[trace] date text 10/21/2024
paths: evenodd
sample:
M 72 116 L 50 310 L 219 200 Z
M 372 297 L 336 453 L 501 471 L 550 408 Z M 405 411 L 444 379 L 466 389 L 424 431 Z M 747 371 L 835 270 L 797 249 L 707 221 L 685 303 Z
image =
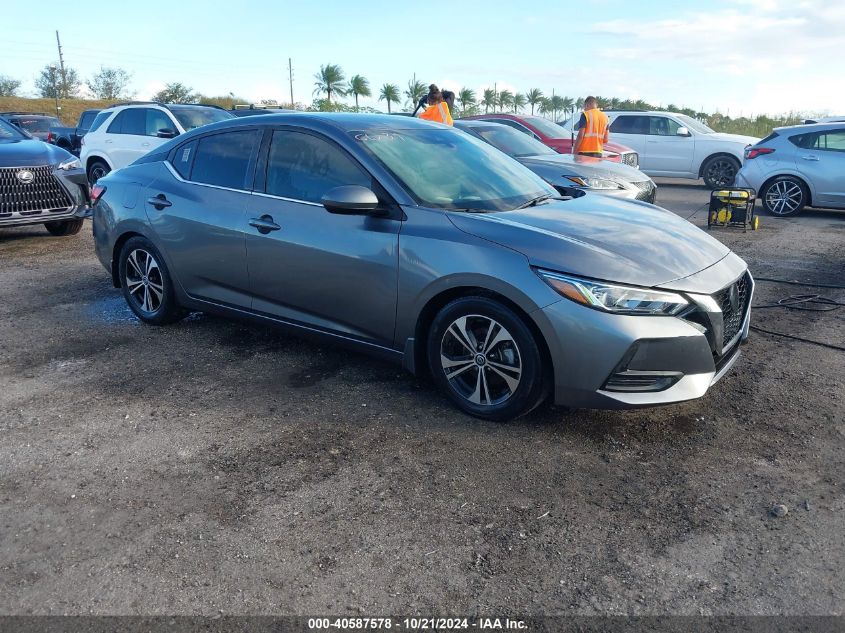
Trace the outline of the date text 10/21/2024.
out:
M 528 627 L 526 622 L 522 620 L 506 618 L 430 618 L 422 617 L 400 618 L 370 618 L 359 617 L 355 618 L 308 618 L 308 630 L 335 629 L 348 630 L 401 629 L 418 631 L 427 630 L 526 630 Z

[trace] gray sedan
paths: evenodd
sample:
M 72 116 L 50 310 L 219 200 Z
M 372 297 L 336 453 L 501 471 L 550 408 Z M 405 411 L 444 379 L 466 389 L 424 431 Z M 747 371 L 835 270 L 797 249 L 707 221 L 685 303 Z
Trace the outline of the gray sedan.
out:
M 746 149 L 744 163 L 735 180 L 737 186 L 750 187 L 756 190 L 764 208 L 773 215 L 786 216 L 797 214 L 806 206 L 837 208 L 845 208 L 845 123 L 825 123 L 776 128 L 772 134 Z
M 370 115 L 312 113 L 249 117 L 212 124 L 181 135 L 134 163 L 103 178 L 94 210 L 94 240 L 98 257 L 140 321 L 160 325 L 180 320 L 190 309 L 251 318 L 374 353 L 419 374 L 428 374 L 462 411 L 487 419 L 506 420 L 525 413 L 547 399 L 573 407 L 623 408 L 670 403 L 699 397 L 733 365 L 748 334 L 753 283 L 744 262 L 719 242 L 676 215 L 649 204 L 603 196 L 564 197 L 529 169 L 487 144 L 452 128 L 411 118 Z
M 597 158 L 559 153 L 540 142 L 514 129 L 498 123 L 476 120 L 456 120 L 454 126 L 492 145 L 520 162 L 551 184 L 562 194 L 567 194 L 576 189 L 653 203 L 656 197 L 656 185 L 650 178 L 638 169 L 627 165 Z

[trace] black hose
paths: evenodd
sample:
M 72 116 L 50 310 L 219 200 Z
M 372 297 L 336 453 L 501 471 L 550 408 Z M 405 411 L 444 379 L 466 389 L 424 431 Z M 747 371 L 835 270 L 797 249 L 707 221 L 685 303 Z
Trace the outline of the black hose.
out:
M 845 286 L 833 284 L 820 284 L 804 282 L 763 277 L 754 277 L 754 281 L 762 281 L 809 287 L 827 288 L 834 289 L 845 289 Z
M 802 342 L 811 344 L 835 350 L 845 352 L 845 347 L 835 345 L 823 342 L 807 339 L 784 333 L 772 331 L 756 326 L 752 325 L 750 329 L 760 332 L 768 334 L 787 338 Z

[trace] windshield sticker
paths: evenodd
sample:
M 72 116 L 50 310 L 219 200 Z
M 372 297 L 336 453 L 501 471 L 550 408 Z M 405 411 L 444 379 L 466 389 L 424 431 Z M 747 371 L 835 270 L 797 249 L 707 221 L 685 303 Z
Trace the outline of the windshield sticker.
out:
M 189 158 L 191 151 L 191 147 L 187 147 L 183 149 L 182 153 L 181 162 L 187 162 Z
M 359 141 L 371 141 L 394 140 L 403 140 L 403 136 L 392 132 L 387 132 L 365 133 L 364 132 L 355 134 L 354 138 Z

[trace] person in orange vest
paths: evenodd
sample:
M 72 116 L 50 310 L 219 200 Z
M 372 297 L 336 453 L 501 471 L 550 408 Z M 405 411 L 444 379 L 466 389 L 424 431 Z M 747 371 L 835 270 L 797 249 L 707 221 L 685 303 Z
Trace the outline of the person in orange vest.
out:
M 597 99 L 590 95 L 584 102 L 583 112 L 577 125 L 578 133 L 575 143 L 574 152 L 580 155 L 602 158 L 603 145 L 608 142 L 608 117 L 598 109 Z
M 452 126 L 453 122 L 448 103 L 444 100 L 444 96 L 440 89 L 434 84 L 430 84 L 429 92 L 425 100 L 427 104 L 426 109 L 420 114 L 420 118 Z

